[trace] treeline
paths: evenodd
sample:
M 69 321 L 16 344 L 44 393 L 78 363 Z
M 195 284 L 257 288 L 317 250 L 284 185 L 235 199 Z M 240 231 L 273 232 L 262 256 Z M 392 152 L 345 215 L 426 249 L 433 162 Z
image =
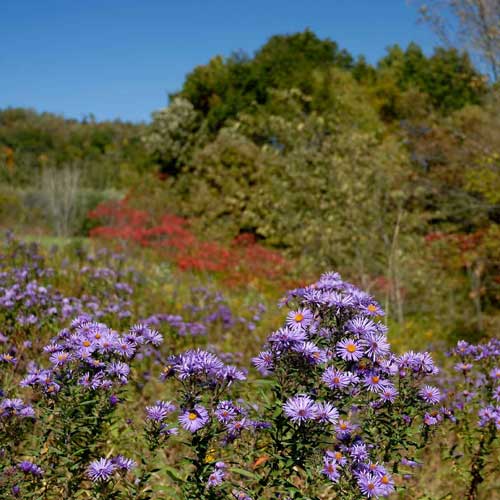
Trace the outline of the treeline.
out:
M 319 39 L 312 31 L 273 37 L 252 56 L 240 52 L 226 58 L 218 56 L 188 74 L 180 91 L 171 96 L 170 106 L 154 113 L 148 126 L 119 123 L 76 122 L 23 110 L 5 110 L 0 113 L 1 173 L 4 185 L 25 189 L 33 184 L 34 172 L 81 172 L 79 187 L 96 190 L 113 189 L 121 193 L 133 189 L 132 202 L 157 214 L 167 210 L 190 219 L 194 229 L 205 238 L 228 240 L 247 232 L 271 248 L 276 248 L 315 272 L 333 268 L 384 297 L 391 316 L 402 321 L 418 311 L 422 322 L 438 319 L 443 330 L 477 334 L 497 328 L 500 299 L 500 135 L 500 104 L 498 90 L 474 67 L 466 53 L 439 47 L 429 56 L 413 43 L 405 49 L 393 45 L 375 66 L 353 56 L 332 41 Z

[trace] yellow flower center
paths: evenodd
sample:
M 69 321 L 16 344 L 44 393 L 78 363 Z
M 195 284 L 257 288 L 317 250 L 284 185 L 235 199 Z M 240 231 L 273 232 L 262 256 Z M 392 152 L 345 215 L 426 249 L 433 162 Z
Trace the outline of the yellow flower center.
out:
M 89 347 L 91 345 L 90 341 L 86 340 L 83 341 L 83 346 L 85 347 Z
M 188 415 L 189 420 L 191 420 L 192 421 L 197 419 L 198 417 L 198 415 L 196 413 L 192 412 Z
M 296 314 L 294 319 L 295 319 L 296 322 L 301 322 L 304 318 L 305 317 L 301 314 L 299 313 L 297 314 Z
M 95 335 L 95 339 L 99 340 L 101 338 L 101 334 L 97 333 Z
M 355 344 L 351 343 L 349 344 L 347 344 L 346 348 L 349 353 L 353 353 L 355 352 L 357 348 Z
M 373 376 L 372 378 L 372 382 L 374 383 L 378 383 L 380 379 L 380 377 L 378 376 Z
M 342 430 L 346 430 L 347 429 L 347 425 L 346 423 L 342 423 L 341 422 L 340 427 Z
M 374 312 L 378 309 L 377 308 L 374 304 L 370 304 L 367 308 L 370 312 Z
M 335 455 L 336 460 L 339 461 L 342 457 L 342 453 L 340 452 L 336 452 Z M 341 425 L 342 428 L 342 425 L 346 425 L 344 424 Z
M 337 384 L 340 382 L 340 381 L 339 377 L 334 377 L 333 380 L 334 383 Z
M 382 476 L 381 480 L 382 484 L 387 484 L 389 483 L 389 479 L 388 477 L 384 475 L 385 476 Z
M 62 361 L 66 360 L 67 356 L 66 354 L 59 354 L 58 356 L 58 360 L 61 361 Z

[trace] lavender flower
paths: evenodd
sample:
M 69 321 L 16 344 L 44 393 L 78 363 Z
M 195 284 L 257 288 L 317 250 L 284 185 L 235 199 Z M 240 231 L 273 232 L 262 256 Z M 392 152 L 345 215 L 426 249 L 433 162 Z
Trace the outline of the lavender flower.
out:
M 308 395 L 298 395 L 288 399 L 286 403 L 283 405 L 283 409 L 286 416 L 290 418 L 294 423 L 301 424 L 305 422 L 316 418 L 316 406 L 313 400 Z
M 92 462 L 91 462 L 87 469 L 87 476 L 94 482 L 104 482 L 109 480 L 113 475 L 117 468 L 117 465 L 110 460 L 105 458 L 101 458 Z
M 185 411 L 179 418 L 179 421 L 182 427 L 189 432 L 194 433 L 205 426 L 209 422 L 209 418 L 208 411 L 201 405 L 195 405 L 193 409 Z

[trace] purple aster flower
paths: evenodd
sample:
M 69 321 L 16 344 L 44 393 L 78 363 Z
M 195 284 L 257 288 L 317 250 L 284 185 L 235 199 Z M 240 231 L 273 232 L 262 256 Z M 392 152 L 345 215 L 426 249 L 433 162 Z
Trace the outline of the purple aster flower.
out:
M 351 435 L 355 428 L 353 424 L 348 421 L 340 419 L 335 429 L 337 438 L 341 440 L 349 439 Z
M 283 406 L 284 414 L 295 423 L 301 424 L 306 421 L 314 419 L 316 408 L 314 401 L 308 395 L 297 395 L 288 399 Z
M 325 371 L 322 376 L 322 380 L 329 388 L 334 389 L 342 389 L 348 387 L 351 383 L 351 379 L 349 376 L 348 372 L 344 372 L 336 369 L 332 367 L 328 367 Z
M 87 469 L 87 476 L 94 482 L 108 481 L 111 478 L 117 467 L 112 461 L 106 458 L 101 458 L 92 462 L 91 462 Z
M 442 421 L 442 416 L 437 412 L 431 412 L 433 413 L 426 412 L 424 416 L 424 423 L 429 426 L 432 426 L 437 424 L 441 419 Z
M 223 401 L 219 402 L 215 411 L 215 415 L 218 421 L 222 423 L 226 424 L 230 422 L 235 419 L 238 413 L 237 410 L 231 401 Z
M 130 366 L 124 362 L 119 361 L 110 363 L 107 369 L 107 373 L 110 375 L 115 375 L 122 383 L 126 383 L 128 381 L 128 377 L 130 372 Z
M 31 475 L 39 477 L 43 475 L 43 470 L 37 465 L 29 461 L 22 461 L 17 465 L 18 469 L 27 474 L 31 474 Z
M 246 380 L 246 374 L 241 370 L 240 370 L 235 366 L 230 365 L 232 366 L 227 366 L 221 370 L 221 374 L 222 378 L 224 378 L 226 382 L 230 383 L 236 380 L 241 381 Z
M 226 475 L 224 470 L 222 469 L 215 469 L 210 475 L 207 482 L 207 488 L 212 488 L 218 486 L 224 482 L 225 476 Z
M 367 460 L 368 458 L 368 452 L 364 443 L 360 443 L 352 445 L 349 451 L 352 459 L 357 462 L 363 462 Z
M 371 320 L 362 316 L 358 316 L 350 320 L 346 324 L 346 330 L 362 337 L 368 336 L 367 335 L 376 333 L 377 331 L 375 323 Z
M 363 357 L 363 342 L 349 339 L 345 339 L 337 343 L 336 347 L 336 351 L 339 356 L 343 359 L 347 361 L 357 361 Z
M 204 427 L 209 421 L 209 416 L 207 410 L 201 405 L 195 405 L 193 409 L 185 411 L 179 418 L 179 421 L 182 427 L 186 430 L 193 433 Z
M 125 357 L 130 358 L 133 356 L 136 350 L 136 344 L 130 341 L 122 339 L 119 339 L 117 343 L 116 350 L 116 352 Z
M 302 342 L 306 340 L 306 335 L 304 331 L 299 329 L 292 329 L 288 327 L 283 327 L 285 328 L 281 328 L 269 336 L 268 341 L 271 343 L 275 344 L 279 347 L 288 348 L 292 346 L 297 343 Z
M 304 341 L 306 342 L 301 342 L 292 347 L 292 350 L 302 355 L 309 363 L 316 364 L 320 364 L 326 362 L 327 358 L 325 351 L 317 347 L 314 343 L 309 341 Z
M 459 371 L 465 374 L 471 371 L 473 367 L 474 366 L 470 363 L 460 362 L 454 366 L 454 370 Z
M 287 316 L 286 321 L 286 325 L 293 330 L 302 330 L 306 328 L 311 325 L 314 319 L 314 315 L 308 308 L 303 308 L 296 311 L 291 311 Z
M 150 343 L 157 347 L 158 346 L 163 342 L 163 337 L 158 331 L 151 329 L 148 328 L 144 333 L 144 338 L 146 342 L 146 343 Z
M 119 469 L 121 469 L 125 471 L 129 471 L 133 469 L 137 466 L 137 464 L 134 460 L 127 458 L 122 455 L 117 455 L 117 456 L 111 459 L 112 463 L 116 465 Z
M 230 435 L 234 438 L 240 435 L 243 430 L 252 427 L 252 422 L 245 417 L 240 420 L 230 420 L 226 426 L 228 431 Z
M 4 362 L 10 364 L 16 364 L 17 360 L 14 356 L 9 353 L 3 353 L 1 354 L 0 355 L 0 362 Z
M 419 395 L 426 403 L 433 404 L 438 403 L 440 400 L 441 395 L 439 390 L 435 387 L 427 385 L 426 385 L 419 390 Z
M 256 357 L 252 358 L 252 362 L 259 372 L 264 376 L 269 374 L 273 372 L 274 366 L 274 357 L 271 351 L 263 351 Z
M 385 473 L 379 476 L 380 481 L 381 485 L 381 496 L 388 496 L 392 494 L 395 490 L 394 484 L 394 480 L 392 479 L 391 475 L 386 472 Z
M 329 456 L 325 455 L 323 459 L 323 468 L 321 472 L 329 478 L 333 482 L 337 482 L 340 477 L 340 473 L 338 469 L 338 464 L 335 460 L 330 458 Z
M 367 389 L 371 392 L 379 393 L 379 394 L 383 392 L 384 388 L 393 385 L 387 380 L 381 378 L 377 373 L 373 373 L 366 376 L 364 380 L 364 384 Z
M 493 395 L 492 396 L 495 401 L 500 402 L 500 385 L 496 387 L 495 387 L 493 391 Z
M 176 406 L 169 401 L 165 402 L 163 401 L 156 401 L 155 405 L 147 406 L 146 409 L 147 419 L 153 421 L 158 422 L 162 422 L 166 418 L 168 414 L 176 410 Z
M 390 385 L 386 385 L 380 393 L 380 397 L 382 401 L 387 402 L 393 403 L 398 395 L 399 393 L 392 384 Z
M 365 337 L 366 353 L 370 358 L 374 360 L 380 357 L 386 356 L 390 351 L 390 346 L 385 335 L 380 333 L 374 332 L 369 332 Z
M 64 365 L 70 362 L 71 360 L 71 356 L 69 352 L 65 351 L 55 351 L 50 357 L 50 361 L 54 366 L 59 367 Z
M 338 410 L 329 402 L 319 402 L 315 404 L 315 417 L 317 421 L 323 423 L 327 423 L 335 425 L 338 422 L 339 414 Z
M 363 495 L 367 496 L 368 498 L 377 497 L 383 495 L 384 491 L 379 477 L 374 474 L 370 473 L 360 473 L 357 478 L 359 488 Z

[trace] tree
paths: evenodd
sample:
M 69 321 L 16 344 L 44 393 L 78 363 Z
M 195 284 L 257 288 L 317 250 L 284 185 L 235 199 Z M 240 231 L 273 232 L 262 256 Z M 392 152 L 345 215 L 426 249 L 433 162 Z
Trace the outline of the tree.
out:
M 431 0 L 421 4 L 420 10 L 422 19 L 429 23 L 443 42 L 448 45 L 455 45 L 469 50 L 476 54 L 482 62 L 486 64 L 494 81 L 498 80 L 500 69 L 500 0 Z

